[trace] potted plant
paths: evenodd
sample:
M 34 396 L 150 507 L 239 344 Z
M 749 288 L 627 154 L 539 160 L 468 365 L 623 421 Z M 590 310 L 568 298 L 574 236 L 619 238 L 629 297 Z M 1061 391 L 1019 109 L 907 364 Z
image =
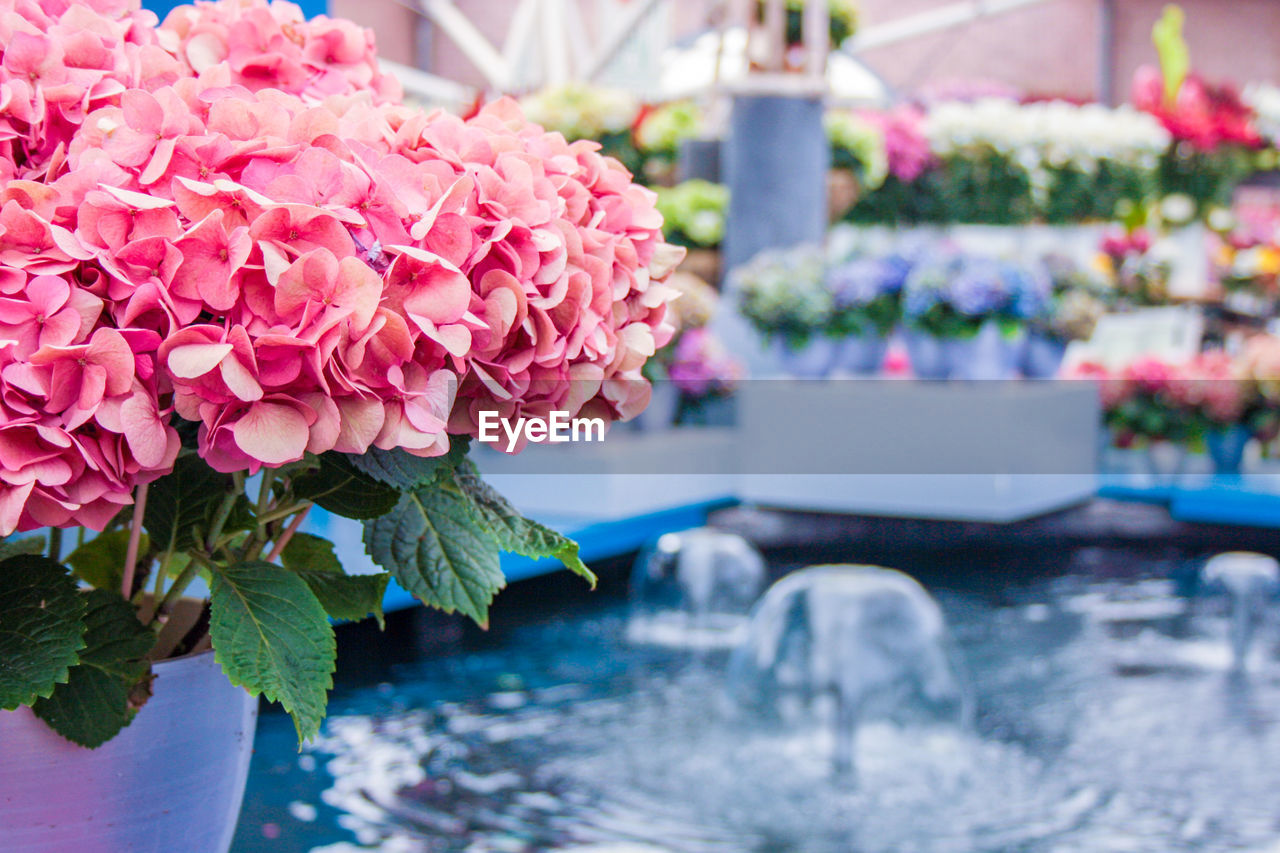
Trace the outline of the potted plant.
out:
M 682 144 L 703 136 L 706 124 L 701 107 L 693 100 L 680 100 L 642 109 L 636 120 L 633 133 L 636 148 L 643 159 L 641 175 L 652 184 L 668 186 L 676 184 Z M 684 175 L 688 178 L 697 176 Z
M 1021 361 L 1021 372 L 1026 378 L 1047 379 L 1057 376 L 1068 346 L 1072 341 L 1089 339 L 1102 316 L 1107 312 L 1109 288 L 1100 277 L 1063 256 L 1046 256 L 1044 265 L 1052 283 L 1050 297 L 1042 303 L 1042 310 L 1029 316 L 1026 344 Z
M 987 256 L 962 254 L 943 248 L 920 259 L 906 278 L 903 291 L 903 317 L 912 369 L 917 377 L 928 379 L 957 378 L 1010 378 L 1017 361 L 1022 332 L 1021 317 L 1030 312 L 1040 289 L 1036 278 L 1016 266 Z
M 1195 423 L 1178 386 L 1186 380 L 1187 374 L 1179 367 L 1153 357 L 1145 357 L 1102 379 L 1101 388 L 1104 418 L 1113 446 L 1122 450 L 1137 450 L 1143 453 L 1145 473 L 1158 485 L 1170 485 L 1181 475 L 1184 468 L 1187 445 L 1194 435 Z
M 1244 365 L 1222 350 L 1202 352 L 1185 369 L 1186 379 L 1174 384 L 1173 392 L 1186 408 L 1192 421 L 1190 433 L 1202 442 L 1216 474 L 1240 475 L 1246 447 L 1268 418 L 1257 391 L 1257 385 L 1248 378 Z
M 674 244 L 687 248 L 688 253 L 682 269 L 712 283 L 720 281 L 720 248 L 725 236 L 729 198 L 728 186 L 699 179 L 691 179 L 670 187 L 657 188 L 657 205 L 664 218 L 668 239 Z
M 789 68 L 801 68 L 803 64 L 803 55 L 797 52 L 804 47 L 804 18 L 805 0 L 782 0 L 784 4 L 784 41 L 788 49 L 787 64 Z M 857 21 L 857 8 L 853 0 L 828 0 L 828 38 L 832 48 L 837 49 L 855 32 Z M 757 0 L 756 23 L 764 23 L 767 15 L 767 0 Z
M 833 369 L 837 352 L 836 342 L 825 334 L 832 315 L 831 295 L 825 284 L 825 261 L 822 249 L 815 246 L 803 246 L 794 249 L 764 251 L 732 273 L 732 282 L 739 295 L 741 313 L 771 345 L 781 368 L 791 375 L 804 378 L 823 378 Z
M 0 605 L 0 825 L 7 850 L 69 849 L 89 838 L 114 851 L 226 851 L 240 805 L 258 695 L 283 704 L 303 741 L 319 731 L 334 668 L 333 620 L 379 616 L 384 587 L 393 579 L 428 604 L 485 621 L 488 604 L 503 584 L 499 550 L 555 557 L 590 579 L 573 542 L 522 517 L 480 481 L 465 453 L 482 411 L 514 416 L 562 409 L 614 421 L 634 416 L 649 397 L 643 362 L 670 337 L 665 282 L 683 252 L 663 242 L 653 199 L 614 162 L 527 122 L 512 101 L 498 102 L 468 121 L 399 105 L 395 82 L 379 74 L 369 33 L 338 19 L 303 20 L 296 5 L 225 2 L 176 9 L 161 27 L 135 4 L 43 2 L 4 22 L 0 169 L 0 536 Z M 328 543 L 298 531 L 313 505 L 364 522 L 366 548 L 384 573 L 348 576 Z M 569 348 L 588 335 L 601 344 Z
M 686 330 L 677 339 L 671 364 L 668 370 L 672 384 L 680 392 L 681 402 L 680 423 L 723 426 L 731 423 L 731 412 L 724 411 L 723 404 L 727 402 L 743 376 L 743 366 L 731 354 L 718 337 L 708 328 L 699 327 Z
M 832 315 L 825 334 L 840 342 L 839 366 L 855 374 L 867 374 L 877 372 L 883 363 L 890 335 L 901 317 L 901 290 L 911 267 L 907 258 L 899 254 L 887 254 L 882 256 L 860 255 L 832 265 L 827 274 L 827 284 L 832 296 Z

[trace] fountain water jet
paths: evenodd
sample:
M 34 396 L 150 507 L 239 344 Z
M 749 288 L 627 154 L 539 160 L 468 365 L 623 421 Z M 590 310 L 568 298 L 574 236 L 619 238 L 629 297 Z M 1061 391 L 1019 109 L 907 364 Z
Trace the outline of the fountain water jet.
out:
M 758 551 L 741 536 L 709 528 L 700 528 L 663 535 L 637 559 L 632 576 L 632 613 L 627 635 L 634 642 L 705 648 L 726 648 L 739 642 L 749 612 L 765 585 L 765 561 Z
M 1248 552 L 1226 552 L 1210 558 L 1204 566 L 1202 577 L 1209 588 L 1221 588 L 1230 597 L 1231 619 L 1230 637 L 1234 670 L 1243 673 L 1256 630 L 1266 606 L 1280 588 L 1280 562 L 1266 555 Z
M 828 565 L 809 567 L 786 576 L 770 588 L 753 611 L 745 643 L 736 651 L 730 667 L 730 695 L 739 705 L 762 707 L 767 712 L 820 712 L 820 705 L 827 706 L 833 737 L 833 763 L 836 773 L 853 778 L 858 725 L 870 716 L 905 716 L 913 698 L 967 721 L 969 700 L 948 648 L 948 637 L 943 616 L 935 600 L 913 579 L 897 571 L 870 566 Z

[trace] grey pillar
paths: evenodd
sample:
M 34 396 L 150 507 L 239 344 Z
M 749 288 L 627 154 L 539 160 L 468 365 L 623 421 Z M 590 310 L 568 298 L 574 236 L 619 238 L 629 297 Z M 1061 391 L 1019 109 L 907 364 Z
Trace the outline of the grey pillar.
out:
M 731 193 L 725 245 L 725 269 L 732 269 L 764 249 L 822 242 L 827 226 L 826 179 L 830 156 L 823 125 L 822 99 L 772 96 L 738 96 L 733 105 L 730 134 L 725 143 L 722 166 Z

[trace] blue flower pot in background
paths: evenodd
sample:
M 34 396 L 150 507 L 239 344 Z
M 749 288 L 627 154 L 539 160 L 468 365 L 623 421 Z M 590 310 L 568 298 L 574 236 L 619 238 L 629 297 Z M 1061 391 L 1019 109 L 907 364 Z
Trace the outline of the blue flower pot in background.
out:
M 914 329 L 907 329 L 904 336 L 912 371 L 916 378 L 930 380 L 947 379 L 951 374 L 952 359 L 949 352 L 952 341 L 940 339 L 926 332 Z
M 1066 352 L 1067 343 L 1037 332 L 1028 333 L 1021 361 L 1021 372 L 1026 378 L 1037 379 L 1049 379 L 1057 376 Z
M 846 338 L 841 343 L 837 366 L 851 373 L 862 375 L 878 373 L 884 362 L 888 346 L 888 340 L 885 336 L 874 333 Z
M 1226 475 L 1237 475 L 1241 473 L 1245 451 L 1252 436 L 1248 429 L 1240 425 L 1234 425 L 1227 428 L 1211 430 L 1205 437 L 1207 452 L 1213 464 L 1215 474 Z
M 1020 328 L 1013 335 L 1005 334 L 997 323 L 988 320 L 974 337 L 951 342 L 951 377 L 975 380 L 994 380 L 1014 378 L 1019 371 L 1026 341 L 1025 331 Z
M 802 378 L 823 378 L 829 375 L 834 367 L 839 354 L 841 342 L 824 336 L 816 336 L 800 349 L 792 349 L 783 338 L 776 338 L 774 344 L 776 358 L 783 372 L 791 376 Z

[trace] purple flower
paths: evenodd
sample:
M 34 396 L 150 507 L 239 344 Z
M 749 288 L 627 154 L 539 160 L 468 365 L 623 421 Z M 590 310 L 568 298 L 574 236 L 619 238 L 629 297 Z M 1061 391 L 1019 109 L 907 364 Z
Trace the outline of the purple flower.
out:
M 742 367 L 728 352 L 717 338 L 706 328 L 695 328 L 684 332 L 677 342 L 673 362 L 668 371 L 669 376 L 679 390 L 688 396 L 698 398 L 714 394 L 729 393 L 742 375 Z
M 970 259 L 964 263 L 958 273 L 951 281 L 948 288 L 948 301 L 958 313 L 971 317 L 978 317 L 997 313 L 1007 304 L 1009 297 L 1002 269 L 999 264 L 988 259 Z

